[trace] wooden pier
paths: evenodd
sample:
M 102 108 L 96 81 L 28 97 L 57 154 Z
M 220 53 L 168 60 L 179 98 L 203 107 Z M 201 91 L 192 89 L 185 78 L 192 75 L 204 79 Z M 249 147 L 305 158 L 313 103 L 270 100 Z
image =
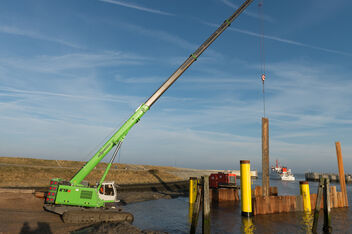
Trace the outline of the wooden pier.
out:
M 338 182 L 340 181 L 339 176 L 338 174 L 332 173 L 322 173 L 312 172 L 308 172 L 306 173 L 305 174 L 305 179 L 308 181 L 319 181 L 320 176 L 327 176 L 331 182 Z M 352 183 L 352 174 L 345 174 L 345 182 L 348 183 Z
M 220 202 L 230 202 L 239 201 L 239 192 L 238 194 L 239 187 L 237 186 L 231 186 L 221 185 L 223 186 L 219 186 L 219 188 L 211 188 L 210 191 L 210 200 L 217 203 Z
M 295 196 L 280 196 L 272 194 L 268 197 L 262 196 L 261 191 L 262 191 L 261 186 L 256 186 L 253 192 L 252 197 L 253 211 L 254 215 L 279 213 L 303 211 L 303 201 L 301 195 Z M 345 203 L 344 196 L 342 192 L 337 192 L 336 186 L 330 186 L 330 195 L 329 199 L 331 208 L 337 208 L 346 207 L 349 205 Z M 310 194 L 311 204 L 311 209 L 314 210 L 316 205 L 317 194 Z M 323 208 L 323 198 L 321 201 L 321 208 Z M 274 190 L 273 187 L 269 187 L 271 192 Z
M 319 181 L 325 180 L 329 185 L 330 181 L 340 181 L 341 192 L 336 191 L 336 186 L 325 185 L 326 188 L 322 199 L 320 191 L 317 199 L 317 194 L 310 194 L 310 198 L 311 210 L 314 210 L 316 205 L 320 203 L 320 207 L 328 207 L 328 211 L 332 208 L 348 207 L 348 203 L 347 192 L 345 182 L 349 182 L 352 176 L 344 173 L 344 170 L 340 142 L 335 142 L 336 148 L 336 152 L 338 164 L 339 175 L 335 174 L 322 174 L 311 172 L 305 174 L 306 178 L 306 181 Z M 263 214 L 268 214 L 286 212 L 303 211 L 303 199 L 302 195 L 296 196 L 272 196 L 275 194 L 269 194 L 269 196 L 265 196 L 263 193 L 263 189 L 257 185 L 252 196 L 253 211 L 254 215 Z M 324 206 L 323 200 L 327 204 Z M 271 192 L 271 186 L 270 189 Z

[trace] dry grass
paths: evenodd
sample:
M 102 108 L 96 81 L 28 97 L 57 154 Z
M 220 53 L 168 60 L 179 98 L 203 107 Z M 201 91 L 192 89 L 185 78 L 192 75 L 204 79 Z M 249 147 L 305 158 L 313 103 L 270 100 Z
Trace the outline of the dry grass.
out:
M 24 186 L 22 187 L 33 186 L 48 186 L 51 178 L 60 178 L 68 180 L 83 166 L 85 162 L 72 161 L 62 160 L 58 161 L 54 160 L 47 160 L 27 158 L 22 158 L 0 157 L 0 186 L 3 187 L 8 186 L 15 187 Z M 118 184 L 155 183 L 159 183 L 161 179 L 164 182 L 178 181 L 182 179 L 167 172 L 177 170 L 177 168 L 160 166 L 133 165 L 127 164 L 113 164 L 105 181 L 114 181 Z M 84 179 L 93 184 L 100 180 L 100 179 L 103 174 L 107 164 L 105 163 L 101 163 Z

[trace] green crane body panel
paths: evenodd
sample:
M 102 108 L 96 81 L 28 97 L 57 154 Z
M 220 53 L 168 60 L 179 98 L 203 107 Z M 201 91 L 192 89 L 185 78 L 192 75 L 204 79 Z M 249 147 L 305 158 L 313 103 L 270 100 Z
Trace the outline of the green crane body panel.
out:
M 98 196 L 97 188 L 92 188 L 73 186 L 63 185 L 59 185 L 57 194 L 55 202 L 55 204 L 70 205 L 76 206 L 93 207 L 100 207 L 104 206 L 104 203 Z
M 116 202 L 113 200 L 103 200 L 99 198 L 98 192 L 98 188 L 94 187 L 74 186 L 59 184 L 65 181 L 61 180 L 63 179 L 56 178 L 51 180 L 48 195 L 47 193 L 46 203 L 49 204 L 72 205 L 73 206 L 96 207 L 103 207 L 105 203 Z

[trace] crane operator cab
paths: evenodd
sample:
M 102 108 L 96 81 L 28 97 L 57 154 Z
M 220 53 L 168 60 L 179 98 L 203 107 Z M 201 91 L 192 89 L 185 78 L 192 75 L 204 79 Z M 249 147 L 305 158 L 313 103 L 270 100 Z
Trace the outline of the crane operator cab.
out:
M 100 188 L 98 193 L 101 200 L 115 202 L 119 202 L 119 200 L 117 198 L 117 192 L 116 187 L 114 183 L 115 182 L 103 182 Z

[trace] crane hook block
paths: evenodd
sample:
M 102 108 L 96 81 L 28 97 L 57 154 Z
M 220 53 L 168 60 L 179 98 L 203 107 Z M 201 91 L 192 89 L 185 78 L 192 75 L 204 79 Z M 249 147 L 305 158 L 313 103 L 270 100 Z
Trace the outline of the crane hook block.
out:
M 261 78 L 264 83 L 266 76 L 265 78 L 265 74 L 263 74 L 262 73 Z

